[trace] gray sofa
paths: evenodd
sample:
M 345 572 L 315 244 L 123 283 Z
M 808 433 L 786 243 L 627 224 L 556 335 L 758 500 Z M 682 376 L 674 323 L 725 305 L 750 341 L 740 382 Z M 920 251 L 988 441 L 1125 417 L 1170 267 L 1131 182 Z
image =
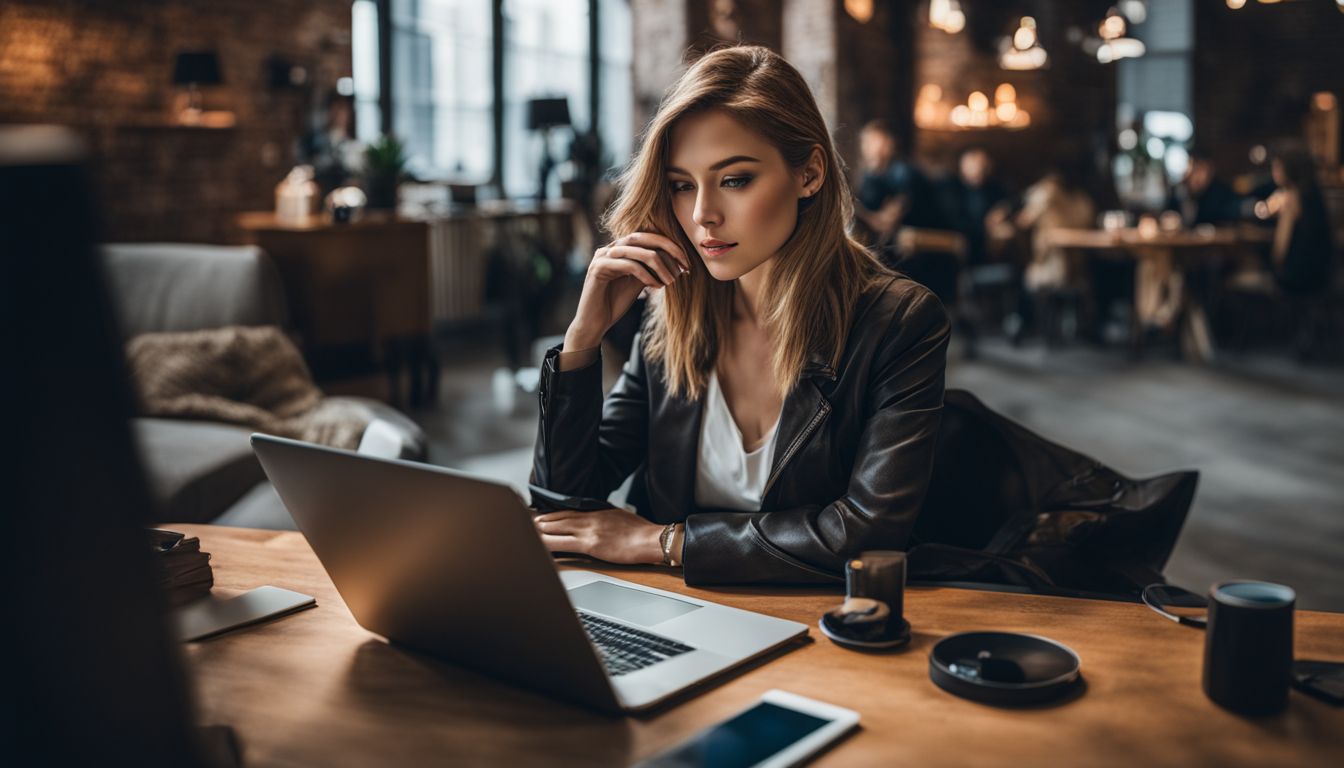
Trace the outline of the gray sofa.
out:
M 283 290 L 278 273 L 264 252 L 257 248 L 164 243 L 106 245 L 102 251 L 109 286 L 125 337 L 147 332 L 199 330 L 233 325 L 274 325 L 288 328 Z M 243 426 L 200 421 L 140 417 L 133 419 L 133 432 L 163 521 L 203 523 L 277 529 L 293 529 L 293 523 L 252 453 L 248 440 L 251 430 Z M 377 428 L 369 427 L 360 451 L 416 460 L 425 456 L 426 443 L 423 431 L 405 415 L 379 401 L 357 398 L 375 412 Z

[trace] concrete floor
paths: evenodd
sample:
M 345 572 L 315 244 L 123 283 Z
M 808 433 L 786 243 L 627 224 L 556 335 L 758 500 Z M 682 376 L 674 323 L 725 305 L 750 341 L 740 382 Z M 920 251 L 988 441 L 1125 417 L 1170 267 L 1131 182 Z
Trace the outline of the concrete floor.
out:
M 1286 358 L 1263 355 L 1221 360 L 1214 366 L 1195 366 L 1155 355 L 1135 364 L 1118 351 L 1078 347 L 1049 351 L 1032 345 L 1018 350 L 990 339 L 973 362 L 962 360 L 954 345 L 947 385 L 972 391 L 986 403 L 1045 436 L 1091 455 L 1127 474 L 1140 477 L 1189 467 L 1201 471 L 1200 489 L 1166 573 L 1171 581 L 1201 592 L 1216 580 L 1234 578 L 1264 579 L 1292 585 L 1303 608 L 1344 611 L 1344 381 L 1344 369 L 1300 367 Z M 492 338 L 452 341 L 446 354 L 439 405 L 413 414 L 430 433 L 432 462 L 492 476 L 523 489 L 529 472 L 537 417 L 535 397 L 519 392 L 510 405 L 507 381 L 496 392 L 491 377 L 504 360 Z

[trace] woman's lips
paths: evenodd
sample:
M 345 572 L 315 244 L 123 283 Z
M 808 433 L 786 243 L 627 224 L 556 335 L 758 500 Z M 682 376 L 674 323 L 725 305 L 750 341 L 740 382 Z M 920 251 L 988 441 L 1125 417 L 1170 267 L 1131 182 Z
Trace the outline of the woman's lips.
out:
M 719 245 L 713 246 L 702 245 L 702 249 L 705 255 L 709 257 L 716 257 L 724 254 L 736 247 L 737 243 L 727 243 Z

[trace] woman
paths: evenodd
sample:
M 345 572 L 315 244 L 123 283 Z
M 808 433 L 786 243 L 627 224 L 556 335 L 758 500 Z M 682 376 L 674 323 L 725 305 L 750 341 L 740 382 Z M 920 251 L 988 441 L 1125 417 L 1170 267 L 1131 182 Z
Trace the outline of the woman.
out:
M 845 229 L 852 216 L 851 194 L 824 122 L 800 73 L 766 48 L 743 46 L 714 51 L 697 62 L 670 90 L 624 175 L 622 191 L 604 223 L 616 239 L 595 253 L 565 343 L 547 353 L 542 373 L 540 426 L 534 464 L 534 484 L 569 498 L 535 520 L 543 542 L 552 551 L 582 553 L 608 562 L 680 565 L 688 584 L 834 581 L 846 560 L 864 549 L 905 547 L 927 488 L 943 399 L 948 318 L 930 291 L 883 268 Z M 645 290 L 652 295 L 648 317 L 620 378 L 603 402 L 598 348 L 603 335 Z M 639 515 L 600 502 L 632 472 Z
M 1329 221 L 1311 157 L 1306 148 L 1293 144 L 1287 144 L 1278 150 L 1272 160 L 1271 169 L 1277 189 L 1269 198 L 1257 207 L 1257 214 L 1264 218 L 1277 215 L 1271 252 L 1273 273 L 1281 289 L 1290 296 L 1300 297 L 1327 291 L 1334 252 Z

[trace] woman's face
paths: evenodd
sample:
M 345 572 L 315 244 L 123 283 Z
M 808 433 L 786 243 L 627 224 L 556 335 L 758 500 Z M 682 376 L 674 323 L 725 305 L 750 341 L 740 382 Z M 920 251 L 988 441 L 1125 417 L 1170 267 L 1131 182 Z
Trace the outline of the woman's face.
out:
M 671 131 L 667 177 L 676 218 L 689 241 L 694 245 L 712 277 L 722 281 L 735 280 L 770 260 L 791 236 L 797 223 L 799 198 L 815 192 L 821 182 L 819 151 L 814 151 L 814 160 L 801 169 L 791 169 L 774 145 L 720 111 L 714 110 L 683 117 Z

